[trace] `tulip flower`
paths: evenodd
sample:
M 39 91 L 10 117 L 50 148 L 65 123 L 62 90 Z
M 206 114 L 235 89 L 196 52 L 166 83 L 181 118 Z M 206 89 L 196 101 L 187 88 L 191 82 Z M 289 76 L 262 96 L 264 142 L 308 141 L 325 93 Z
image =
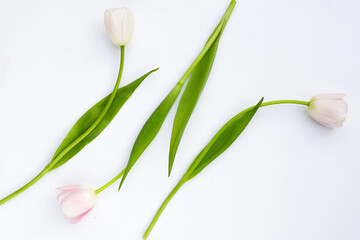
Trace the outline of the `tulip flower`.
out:
M 110 38 L 115 45 L 120 46 L 124 46 L 128 44 L 132 38 L 134 26 L 134 18 L 131 10 L 127 8 L 110 8 L 105 11 L 105 23 L 107 32 Z
M 144 240 L 148 237 L 166 207 L 174 196 L 185 183 L 191 180 L 196 176 L 229 147 L 234 142 L 244 129 L 255 113 L 260 107 L 282 104 L 293 104 L 302 105 L 308 107 L 309 113 L 315 120 L 324 125 L 331 128 L 336 127 L 341 127 L 347 111 L 347 103 L 343 100 L 344 94 L 321 94 L 313 97 L 310 101 L 292 100 L 279 100 L 264 102 L 262 98 L 259 103 L 242 111 L 229 120 L 215 135 L 213 138 L 197 156 L 190 165 L 188 169 L 177 184 L 165 199 L 152 220 L 143 236 Z
M 123 171 L 117 175 L 103 186 L 96 190 L 93 189 L 87 186 L 81 185 L 71 185 L 59 187 L 56 189 L 60 191 L 58 198 L 58 203 L 60 204 L 62 211 L 67 219 L 72 223 L 78 223 L 86 214 L 90 212 L 97 202 L 98 197 L 97 195 L 104 190 L 110 186 L 123 176 L 124 172 Z
M 124 89 L 119 89 L 119 86 L 123 71 L 124 63 L 125 45 L 132 39 L 134 22 L 133 15 L 130 9 L 124 8 L 120 8 L 116 9 L 109 9 L 105 11 L 105 23 L 108 34 L 113 42 L 120 47 L 120 64 L 118 76 L 112 92 L 106 99 L 106 103 L 103 107 L 99 108 L 101 105 L 97 104 L 84 114 L 81 118 L 81 123 L 77 122 L 70 131 L 65 139 L 56 152 L 48 165 L 30 181 L 20 188 L 4 198 L 0 199 L 0 205 L 1 205 L 10 200 L 29 188 L 37 182 L 44 176 L 51 171 L 62 165 L 73 157 L 78 152 L 95 138 L 110 123 L 114 116 L 113 113 L 117 113 L 122 105 L 136 88 L 136 84 L 129 88 L 125 88 L 128 92 L 131 88 L 130 95 L 124 99 L 126 100 L 121 100 L 122 104 L 117 103 L 113 105 L 113 101 L 120 98 L 119 96 Z M 143 79 L 139 78 L 140 83 L 150 74 L 146 74 Z
M 310 101 L 309 108 L 308 106 L 309 113 L 313 119 L 325 126 L 330 128 L 341 127 L 346 118 L 347 109 L 348 105 L 344 100 L 345 94 L 320 94 L 314 96 Z
M 341 127 L 346 115 L 347 105 L 345 101 L 343 100 L 344 94 L 321 94 L 313 97 L 310 101 L 292 100 L 278 100 L 266 102 L 262 102 L 262 100 L 255 106 L 250 107 L 240 112 L 219 130 L 219 132 L 214 138 L 209 146 L 225 151 L 237 137 L 233 138 L 231 143 L 225 142 L 227 145 L 221 147 L 217 146 L 225 143 L 222 141 L 217 141 L 218 135 L 219 134 L 226 134 L 234 131 L 224 130 L 238 125 L 233 125 L 237 121 L 244 116 L 255 109 L 273 105 L 284 104 L 293 104 L 305 106 L 307 107 L 311 116 L 320 123 L 328 127 Z M 95 206 L 97 199 L 97 195 L 120 179 L 124 175 L 125 169 L 124 170 L 100 188 L 96 190 L 90 188 L 82 185 L 72 185 L 58 188 L 61 192 L 58 197 L 58 200 L 64 214 L 69 221 L 76 224 L 79 221 Z M 164 202 L 152 221 L 144 235 L 144 239 L 146 239 L 159 218 L 164 209 L 175 193 L 179 190 L 183 183 L 191 179 L 200 172 L 204 168 L 200 167 L 200 170 L 190 168 L 178 184 Z M 205 148 L 208 152 L 206 156 L 210 159 L 214 160 L 219 153 L 218 151 L 212 152 L 209 149 Z M 210 153 L 215 155 L 211 157 Z M 203 157 L 206 155 L 198 155 Z M 196 159 L 193 161 L 201 161 Z
M 80 185 L 68 185 L 70 186 L 65 186 L 57 188 L 60 192 L 58 196 L 58 203 L 60 204 L 62 211 L 67 219 L 72 223 L 76 223 L 80 221 L 87 213 L 91 211 L 96 204 L 97 200 L 97 195 L 95 191 L 91 188 L 86 186 Z

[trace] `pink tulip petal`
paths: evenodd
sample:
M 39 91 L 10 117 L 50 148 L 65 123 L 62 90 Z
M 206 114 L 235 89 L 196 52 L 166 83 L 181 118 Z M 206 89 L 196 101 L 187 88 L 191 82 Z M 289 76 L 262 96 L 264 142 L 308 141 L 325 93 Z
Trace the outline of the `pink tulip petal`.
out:
M 58 196 L 58 201 L 65 216 L 71 223 L 76 223 L 82 219 L 96 204 L 97 200 L 97 196 L 95 191 L 89 187 L 81 185 L 68 185 L 70 186 L 59 187 L 60 193 Z
M 56 188 L 56 190 L 62 191 L 67 190 L 73 190 L 85 188 L 89 188 L 89 187 L 82 185 L 67 185 L 65 186 L 64 186 Z
M 74 217 L 67 217 L 66 215 L 66 219 L 68 219 L 72 224 L 76 224 L 77 223 L 81 220 L 82 220 L 82 218 L 92 210 L 92 208 L 87 211 L 83 213 L 78 216 Z

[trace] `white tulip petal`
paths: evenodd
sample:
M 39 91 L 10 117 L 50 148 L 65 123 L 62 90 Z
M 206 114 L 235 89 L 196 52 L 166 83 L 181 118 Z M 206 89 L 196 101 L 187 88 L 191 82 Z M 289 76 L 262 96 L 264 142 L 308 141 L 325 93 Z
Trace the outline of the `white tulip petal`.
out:
M 328 99 L 332 100 L 335 99 L 343 99 L 341 98 L 346 97 L 346 94 L 340 93 L 336 93 L 332 94 L 318 94 L 314 96 L 313 97 L 311 100 L 316 100 L 321 99 L 319 100 Z
M 107 9 L 104 14 L 104 19 L 106 27 L 108 34 L 113 43 L 119 46 L 123 46 L 127 44 L 131 41 L 133 33 L 134 25 L 134 18 L 131 10 L 127 8 L 117 8 L 113 9 Z
M 313 97 L 310 102 L 309 108 L 309 115 L 317 121 L 323 125 L 330 128 L 338 127 L 342 127 L 342 123 L 346 120 L 346 114 L 348 106 L 342 97 L 346 94 L 320 94 Z

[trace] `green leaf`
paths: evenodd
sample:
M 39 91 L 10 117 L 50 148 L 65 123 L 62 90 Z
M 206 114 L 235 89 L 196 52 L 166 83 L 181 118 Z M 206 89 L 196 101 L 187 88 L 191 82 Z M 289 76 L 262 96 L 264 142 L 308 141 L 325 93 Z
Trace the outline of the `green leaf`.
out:
M 140 132 L 133 146 L 128 163 L 121 181 L 119 188 L 121 187 L 126 177 L 133 166 L 155 137 L 159 131 L 167 115 L 178 96 L 181 90 L 183 84 L 177 83 L 173 89 L 161 103 L 152 114 L 146 122 Z
M 263 102 L 263 97 L 256 105 L 246 109 L 241 112 L 235 116 L 224 125 L 216 134 L 212 139 L 194 160 L 186 172 L 177 184 L 163 202 L 154 217 L 143 236 L 143 239 L 147 239 L 152 230 L 166 207 L 175 195 L 181 188 L 185 183 L 194 177 L 199 173 L 230 146 L 237 138 L 243 131 L 249 123 Z
M 210 49 L 218 39 L 221 34 L 228 19 L 236 3 L 235 1 L 232 1 L 224 15 L 210 36 L 202 50 L 183 75 L 172 90 L 156 109 L 152 114 L 143 127 L 140 132 L 135 142 L 130 155 L 128 163 L 126 167 L 124 175 L 119 186 L 119 190 L 131 169 L 145 150 L 156 136 L 160 129 L 164 121 L 172 106 L 176 100 L 185 82 Z
M 251 108 L 243 111 L 236 115 L 223 126 L 206 146 L 198 155 L 190 166 L 185 176 L 186 181 L 190 180 L 203 170 L 208 165 L 228 148 L 231 146 L 231 145 L 238 137 L 241 134 L 255 114 L 263 101 L 263 97 L 258 103 L 258 104 Z
M 192 73 L 182 96 L 180 100 L 174 120 L 170 144 L 168 174 L 170 176 L 173 164 L 178 147 L 185 128 L 198 101 L 198 100 L 210 74 L 217 50 L 220 38 L 220 35 L 219 35 L 206 54 L 198 64 Z
M 206 54 L 197 65 L 192 73 L 187 86 L 181 98 L 174 120 L 170 144 L 169 156 L 168 175 L 170 176 L 177 151 L 183 134 L 187 124 L 193 112 L 200 97 L 202 91 L 206 83 L 211 71 L 218 47 L 220 39 L 229 18 L 236 3 L 235 1 L 232 1 L 217 27 L 215 29 L 212 36 L 218 31 L 220 31 L 217 36 L 216 39 L 211 46 Z
M 145 79 L 149 75 L 153 72 L 159 69 L 154 69 L 131 83 L 117 90 L 116 95 L 108 111 L 102 120 L 93 131 L 73 148 L 58 161 L 51 169 L 51 171 L 59 167 L 65 163 L 75 155 L 88 144 L 93 140 L 107 127 L 123 105 L 130 97 L 137 88 Z M 107 102 L 110 95 L 104 98 L 87 111 L 75 124 L 72 128 L 59 147 L 53 157 L 51 163 L 56 158 L 58 154 L 77 138 L 85 131 L 86 131 L 97 118 L 101 113 Z

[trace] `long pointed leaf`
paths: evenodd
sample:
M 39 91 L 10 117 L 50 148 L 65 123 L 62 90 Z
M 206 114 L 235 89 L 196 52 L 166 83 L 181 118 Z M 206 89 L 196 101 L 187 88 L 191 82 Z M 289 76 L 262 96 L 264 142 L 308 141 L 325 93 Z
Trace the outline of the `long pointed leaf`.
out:
M 196 67 L 189 78 L 188 83 L 181 97 L 174 120 L 171 138 L 170 144 L 168 174 L 170 176 L 177 149 L 186 126 L 197 103 L 203 89 L 210 74 L 217 50 L 220 38 L 220 34 L 206 54 Z
M 203 58 L 196 67 L 192 73 L 187 86 L 181 98 L 174 120 L 170 144 L 169 156 L 168 175 L 170 176 L 173 165 L 178 148 L 183 134 L 187 124 L 193 112 L 200 97 L 202 91 L 206 83 L 211 71 L 218 47 L 219 42 L 222 34 L 225 28 L 227 22 L 236 3 L 233 1 L 224 15 L 221 22 L 218 26 L 221 30 L 216 39 L 209 50 Z
M 232 0 L 227 10 L 222 18 L 210 36 L 202 50 L 172 90 L 156 109 L 147 121 L 141 130 L 133 146 L 125 172 L 120 183 L 119 188 L 120 189 L 128 174 L 133 166 L 155 137 L 159 131 L 167 115 L 179 94 L 185 82 L 196 67 L 209 50 L 213 45 L 213 44 L 221 33 L 224 25 L 229 17 L 236 3 L 234 0 Z
M 194 177 L 206 167 L 232 144 L 243 131 L 249 123 L 258 109 L 262 105 L 263 97 L 258 104 L 241 112 L 235 116 L 223 126 L 206 146 L 194 160 L 186 172 L 178 183 L 173 189 L 164 201 L 156 213 L 154 217 L 143 236 L 143 239 L 147 239 L 147 238 L 151 232 L 164 210 L 171 200 L 183 185 L 185 183 Z
M 154 69 L 126 86 L 118 89 L 115 97 L 108 111 L 102 120 L 94 130 L 86 137 L 59 160 L 50 170 L 53 170 L 59 167 L 65 163 L 75 155 L 83 148 L 93 140 L 107 127 L 123 105 L 130 97 L 137 88 L 145 79 L 150 74 L 159 69 Z M 56 156 L 87 129 L 97 118 L 101 114 L 102 110 L 105 106 L 110 95 L 108 95 L 88 110 L 74 125 L 57 150 L 52 159 L 52 162 L 56 157 Z
M 241 112 L 234 117 L 230 120 L 221 128 L 207 145 L 200 153 L 195 159 L 189 168 L 186 174 L 187 175 L 186 180 L 187 181 L 193 178 L 229 147 L 232 145 L 232 144 L 244 130 L 257 111 L 263 101 L 263 97 L 254 107 L 247 111 Z
M 155 137 L 159 131 L 167 115 L 178 96 L 181 90 L 183 84 L 178 83 L 161 103 L 152 114 L 144 125 L 139 134 L 133 146 L 128 163 L 123 176 L 120 184 L 120 188 L 129 172 L 138 159 L 149 145 Z

